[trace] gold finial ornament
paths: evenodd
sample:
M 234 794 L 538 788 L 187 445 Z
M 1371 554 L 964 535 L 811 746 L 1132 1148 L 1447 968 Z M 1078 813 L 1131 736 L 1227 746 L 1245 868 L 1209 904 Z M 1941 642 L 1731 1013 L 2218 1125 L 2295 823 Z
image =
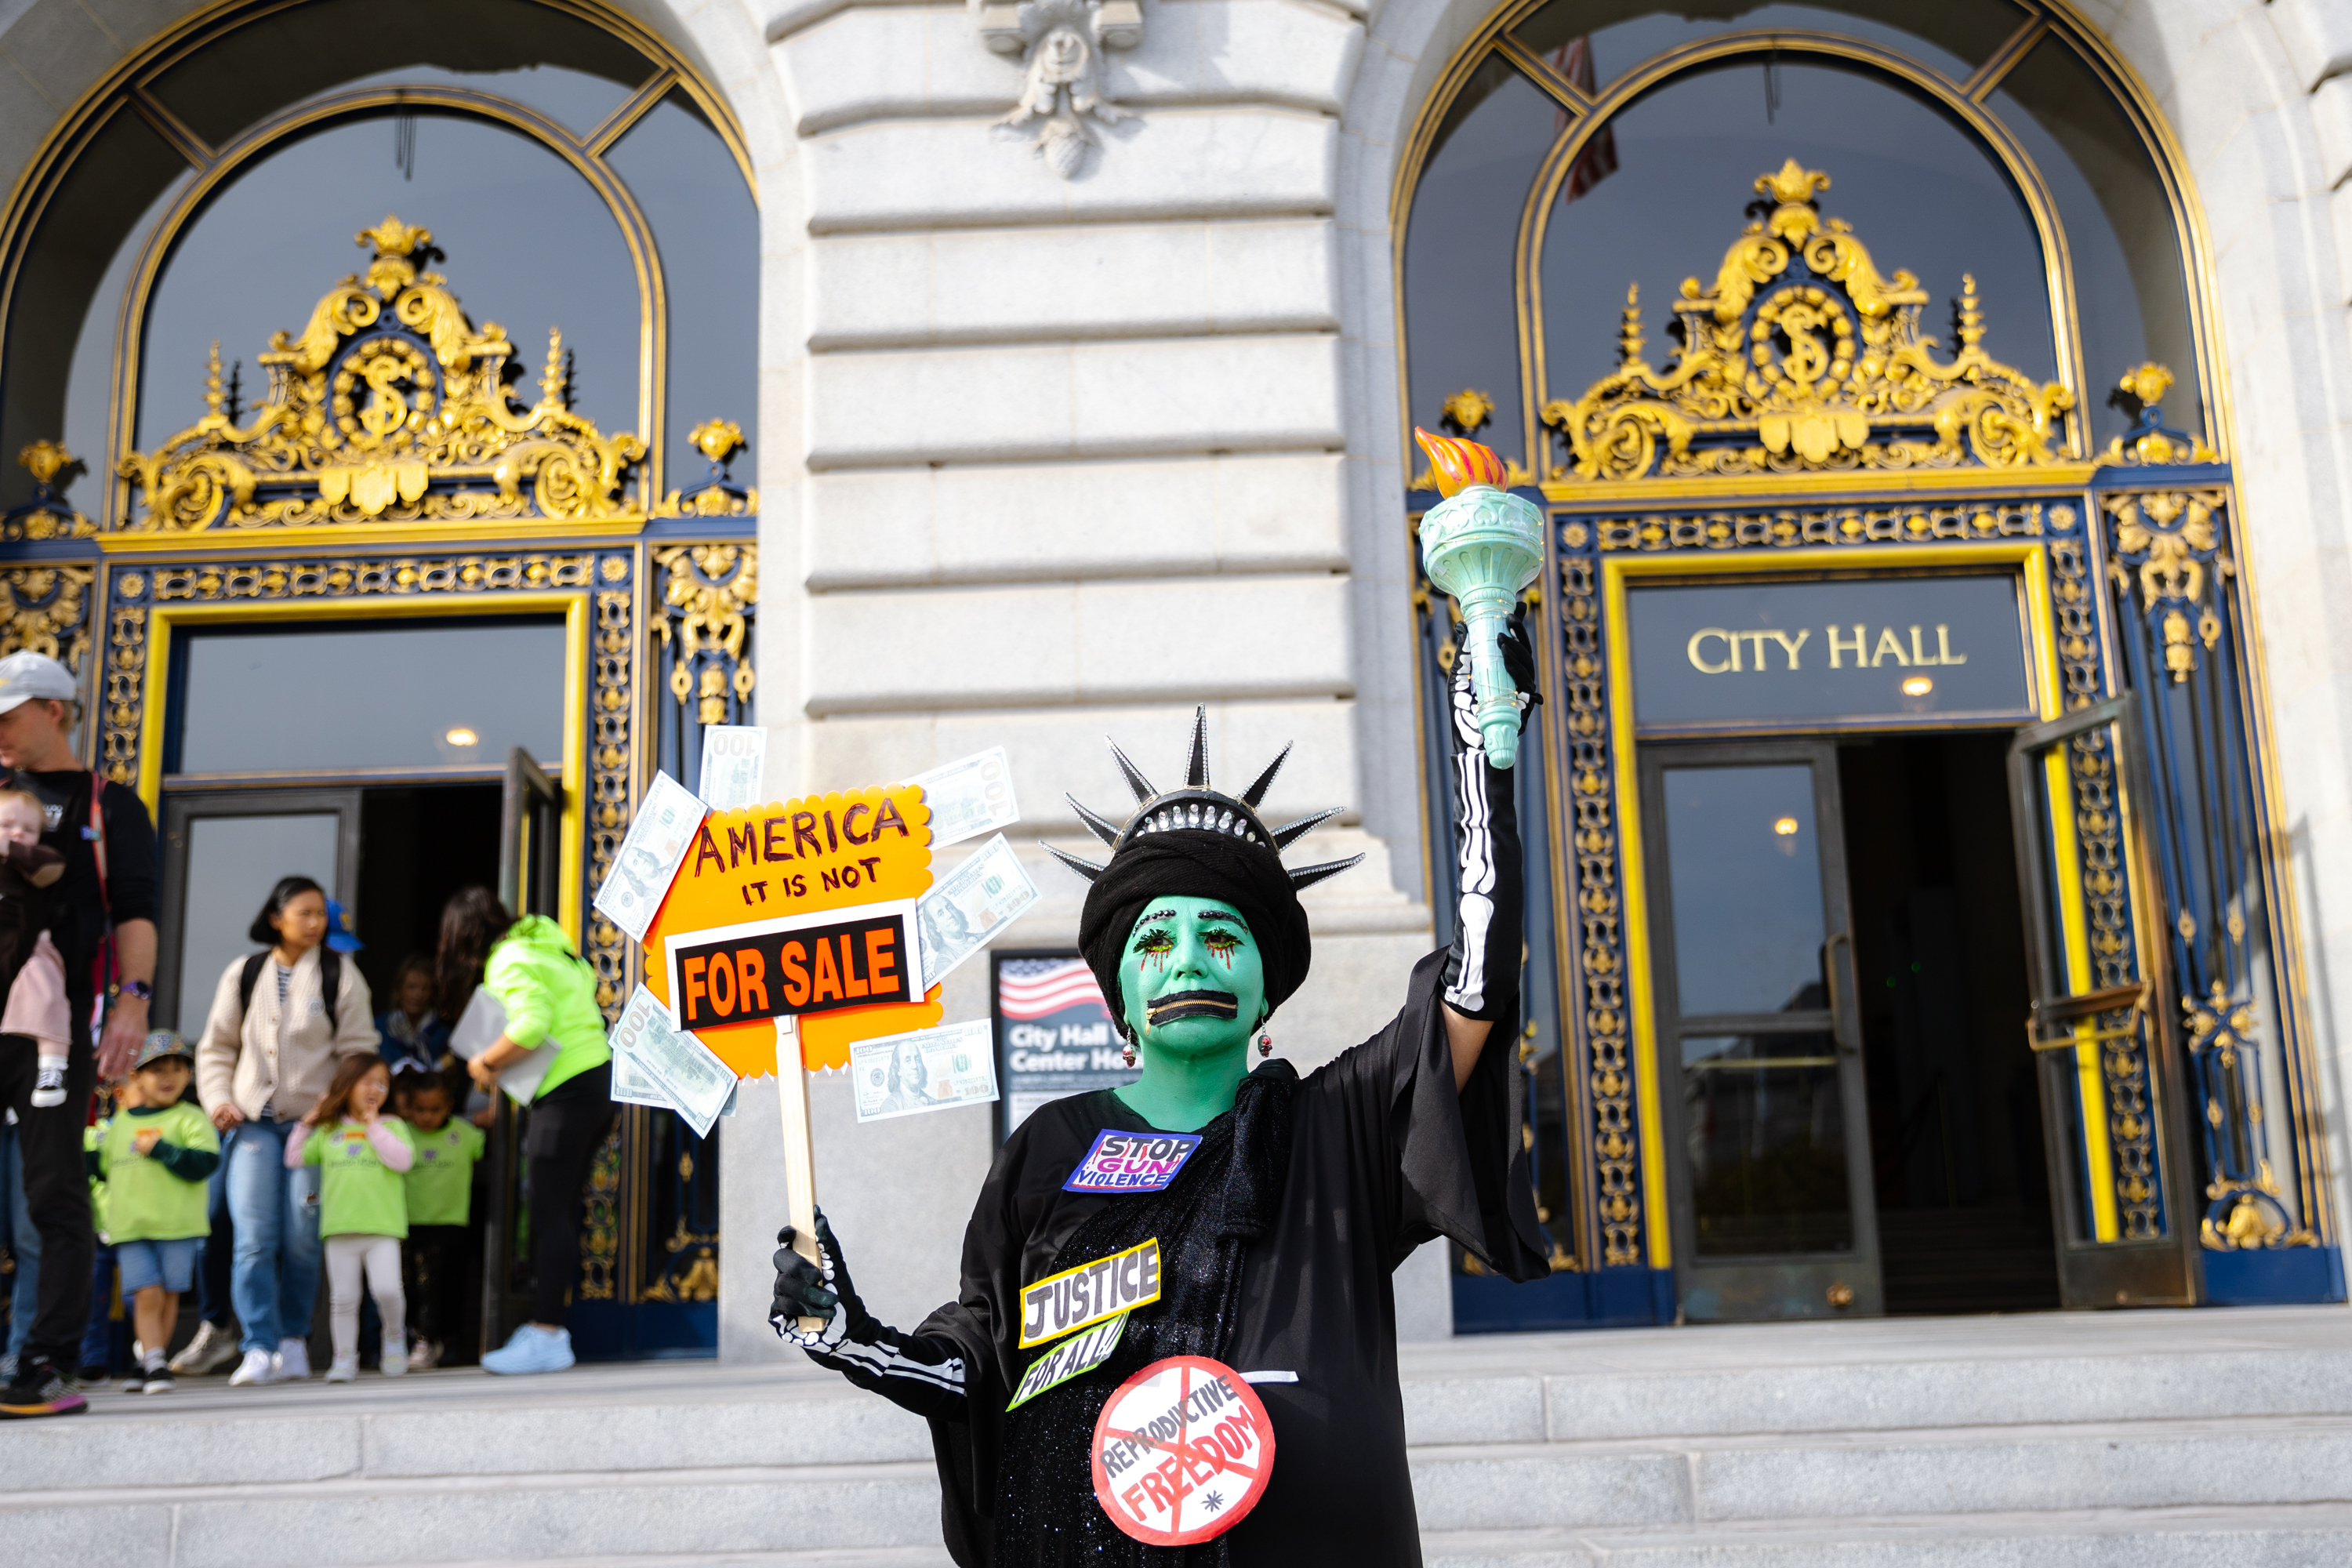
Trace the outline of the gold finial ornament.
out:
M 2126 372 L 2119 383 L 2119 390 L 2129 395 L 2143 405 L 2158 405 L 2176 380 L 2168 367 L 2149 361 Z
M 745 444 L 740 426 L 733 420 L 711 419 L 694 426 L 689 436 L 690 443 L 713 464 L 723 463 L 728 457 Z
M 372 247 L 376 257 L 407 259 L 417 250 L 429 245 L 433 237 L 431 231 L 422 226 L 405 224 L 394 215 L 388 214 L 383 221 L 372 228 L 361 230 L 355 237 L 355 244 Z
M 2154 466 L 2216 462 L 2220 458 L 2200 437 L 2164 425 L 2159 404 L 2177 380 L 2168 366 L 2147 361 L 2126 371 L 2118 383 L 2118 391 L 2135 421 L 2130 430 L 2114 439 L 2096 461 L 2101 466 L 2120 465 Z
M 1725 252 L 1710 286 L 1689 277 L 1674 303 L 1682 342 L 1670 366 L 1658 370 L 1645 363 L 1638 291 L 1629 289 L 1619 334 L 1619 366 L 1576 398 L 1544 403 L 1540 418 L 1565 437 L 1570 463 L 1549 468 L 1549 480 L 1717 477 L 1839 468 L 2045 465 L 2062 459 L 2072 393 L 2061 384 L 2037 384 L 1984 351 L 1985 315 L 1971 279 L 1958 301 L 1958 353 L 1940 362 L 1919 318 L 1931 299 L 1910 270 L 1883 274 L 1848 222 L 1822 215 L 1817 203 L 1832 178 L 1792 159 L 1757 178 L 1754 189 L 1775 204 L 1766 217 L 1749 223 Z
M 1441 411 L 1445 420 L 1453 425 L 1460 436 L 1470 437 L 1491 419 L 1496 405 L 1492 396 L 1482 391 L 1465 388 L 1448 396 L 1443 401 Z
M 21 448 L 17 458 L 18 465 L 29 472 L 37 484 L 47 487 L 51 484 L 57 474 L 75 461 L 72 454 L 60 444 L 45 438 L 37 440 Z

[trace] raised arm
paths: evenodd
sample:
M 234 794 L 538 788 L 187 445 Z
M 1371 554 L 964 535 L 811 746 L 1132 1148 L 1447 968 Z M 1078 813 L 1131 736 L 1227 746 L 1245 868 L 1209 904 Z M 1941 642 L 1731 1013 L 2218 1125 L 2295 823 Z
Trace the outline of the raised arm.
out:
M 1476 721 L 1467 655 L 1456 659 L 1452 691 L 1453 735 L 1457 776 L 1453 814 L 1458 888 L 1455 931 L 1444 973 L 1445 1022 L 1458 1091 L 1467 1084 L 1496 1024 L 1510 1028 L 1517 1022 L 1524 921 L 1524 871 L 1516 806 L 1514 773 L 1489 766 Z M 1501 642 L 1506 665 L 1521 694 L 1522 722 L 1536 699 L 1533 659 L 1520 616 L 1515 615 Z

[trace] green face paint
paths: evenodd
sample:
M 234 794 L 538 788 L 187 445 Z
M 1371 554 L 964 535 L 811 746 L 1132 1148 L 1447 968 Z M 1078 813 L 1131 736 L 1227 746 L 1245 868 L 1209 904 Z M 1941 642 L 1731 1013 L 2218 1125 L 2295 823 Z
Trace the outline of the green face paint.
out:
M 1230 1110 L 1239 1083 L 1248 1071 L 1247 1044 L 1266 1011 L 1262 955 L 1245 920 L 1231 905 L 1217 900 L 1186 896 L 1154 898 L 1138 920 L 1120 955 L 1119 982 L 1124 1019 L 1142 1059 L 1141 1080 L 1118 1091 L 1120 1100 L 1160 1129 L 1190 1131 Z

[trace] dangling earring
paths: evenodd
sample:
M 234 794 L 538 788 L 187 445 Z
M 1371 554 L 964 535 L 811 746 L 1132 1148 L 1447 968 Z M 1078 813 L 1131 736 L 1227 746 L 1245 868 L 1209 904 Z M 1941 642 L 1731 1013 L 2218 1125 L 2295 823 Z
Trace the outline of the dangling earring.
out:
M 1137 1052 L 1132 1040 L 1123 1043 L 1122 1051 L 1123 1059 L 1126 1066 L 1131 1068 L 1137 1064 Z
M 1273 1048 L 1269 1033 L 1262 1027 L 1260 1036 L 1257 1042 L 1260 1054 L 1262 1058 L 1269 1057 Z

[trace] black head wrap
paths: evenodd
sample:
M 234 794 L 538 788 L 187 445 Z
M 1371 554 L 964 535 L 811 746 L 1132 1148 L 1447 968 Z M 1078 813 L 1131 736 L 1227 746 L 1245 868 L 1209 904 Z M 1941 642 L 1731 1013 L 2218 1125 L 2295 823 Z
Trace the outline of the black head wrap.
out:
M 1198 897 L 1228 902 L 1247 922 L 1261 953 L 1268 1012 L 1288 999 L 1305 980 L 1311 962 L 1310 929 L 1289 873 L 1272 847 L 1209 830 L 1174 829 L 1135 839 L 1118 851 L 1093 881 L 1083 907 L 1078 941 L 1123 1036 L 1128 1029 L 1118 982 L 1120 960 L 1127 940 L 1151 900 L 1171 896 Z

